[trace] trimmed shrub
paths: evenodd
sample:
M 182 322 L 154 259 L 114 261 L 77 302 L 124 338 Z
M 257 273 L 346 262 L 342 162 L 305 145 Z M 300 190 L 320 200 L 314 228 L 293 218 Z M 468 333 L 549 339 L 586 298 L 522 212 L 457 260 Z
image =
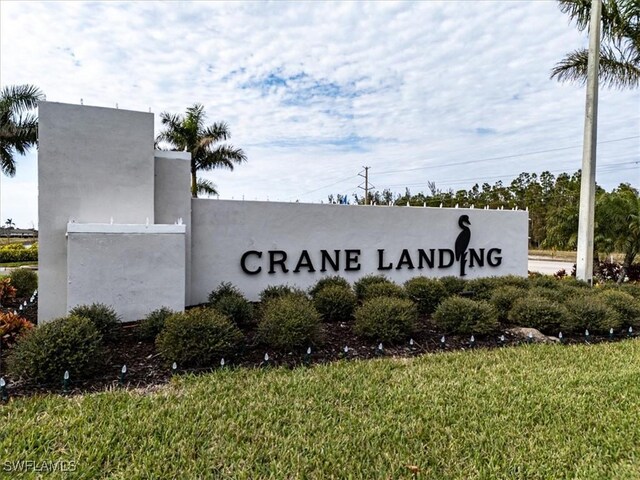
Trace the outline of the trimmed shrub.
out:
M 11 283 L 16 289 L 16 297 L 28 297 L 32 295 L 37 288 L 38 282 L 38 276 L 36 272 L 30 269 L 25 268 L 13 269 L 9 276 Z
M 321 340 L 321 324 L 320 315 L 316 310 L 310 300 L 294 295 L 290 295 L 270 300 L 263 308 L 262 317 L 258 325 L 258 339 L 273 349 L 286 351 L 306 347 L 312 344 L 318 344 Z
M 288 285 L 270 285 L 265 288 L 259 295 L 261 303 L 265 303 L 271 300 L 279 298 L 286 296 L 294 295 L 299 297 L 308 298 L 305 292 L 299 289 L 292 287 Z
M 90 320 L 96 327 L 105 340 L 112 340 L 116 338 L 119 330 L 120 318 L 112 307 L 106 305 L 101 303 L 94 303 L 90 305 L 80 305 L 73 308 L 70 312 L 70 314 L 86 318 Z
M 565 305 L 568 310 L 568 315 L 562 326 L 565 331 L 584 332 L 587 328 L 590 332 L 603 333 L 608 333 L 611 327 L 615 330 L 619 329 L 622 325 L 622 318 L 619 312 L 611 308 L 600 299 L 595 297 L 585 296 L 568 300 Z
M 351 286 L 349 282 L 344 278 L 340 276 L 327 276 L 329 277 L 324 277 L 317 281 L 314 286 L 309 289 L 309 293 L 312 298 L 315 298 L 318 293 L 323 289 L 330 286 L 337 286 L 341 287 L 345 289 L 351 290 Z
M 213 365 L 218 362 L 221 358 L 230 356 L 238 349 L 243 339 L 243 335 L 235 324 L 226 316 L 212 308 L 196 308 L 183 312 L 175 313 L 165 320 L 164 327 L 156 339 L 156 345 L 160 354 L 168 363 L 175 362 L 182 367 L 204 367 Z
M 528 278 L 518 276 L 514 275 L 506 275 L 508 276 L 495 277 L 497 281 L 500 286 L 509 286 L 518 288 L 523 289 L 527 289 L 531 286 Z
M 18 243 L 6 245 L 0 247 L 0 263 L 25 262 L 38 261 L 38 247 L 37 242 L 28 248 L 23 245 Z
M 565 324 L 568 317 L 567 309 L 562 304 L 534 294 L 530 294 L 526 297 L 516 300 L 512 307 L 508 317 L 511 323 L 524 327 L 535 328 L 545 333 L 556 335 L 563 324 Z
M 560 284 L 560 280 L 559 280 L 552 276 L 548 275 L 541 275 L 539 276 L 531 277 L 529 281 L 531 287 L 541 287 L 551 289 L 557 288 Z
M 140 323 L 138 327 L 138 334 L 140 338 L 148 340 L 154 340 L 161 331 L 163 329 L 166 319 L 175 313 L 174 311 L 166 307 L 162 307 L 149 313 Z
M 350 286 L 346 287 L 344 285 L 335 284 L 324 287 L 314 294 L 314 305 L 316 309 L 320 314 L 324 321 L 331 321 L 350 320 L 357 305 L 357 298 Z
M 365 301 L 372 298 L 383 297 L 404 298 L 408 297 L 405 291 L 401 286 L 391 282 L 381 282 L 379 283 L 373 283 L 369 285 L 364 289 L 363 300 Z
M 473 292 L 473 298 L 481 300 L 489 300 L 494 290 L 502 286 L 501 281 L 498 277 L 486 277 L 482 278 L 478 278 L 467 281 L 465 291 Z
M 62 382 L 64 372 L 69 371 L 72 380 L 90 377 L 101 366 L 103 357 L 102 342 L 102 337 L 92 322 L 88 318 L 71 315 L 42 324 L 19 339 L 8 358 L 9 371 L 14 375 L 28 381 L 37 382 Z
M 534 297 L 543 298 L 550 302 L 553 302 L 561 304 L 570 297 L 569 292 L 562 289 L 557 286 L 554 288 L 549 288 L 538 286 L 531 287 L 529 290 L 529 296 Z
M 631 295 L 635 298 L 640 300 L 640 283 L 625 283 L 621 285 L 620 286 L 620 290 Z
M 8 313 L 0 313 L 0 345 L 6 347 L 15 343 L 17 339 L 32 329 L 33 329 L 33 325 L 27 320 L 19 316 L 19 315 L 7 312 Z
M 234 295 L 243 296 L 241 291 L 235 286 L 229 282 L 222 282 L 218 287 L 209 294 L 208 299 L 209 304 L 213 305 L 222 297 L 228 295 Z
M 445 276 L 438 279 L 439 281 L 444 287 L 447 292 L 448 296 L 456 295 L 466 290 L 467 288 L 467 281 L 462 278 L 453 276 Z
M 460 297 L 449 297 L 442 302 L 436 309 L 433 318 L 435 326 L 440 330 L 446 332 L 462 334 L 487 334 L 496 331 L 499 327 L 497 311 L 488 301 L 477 301 Z
M 620 314 L 623 326 L 629 326 L 640 327 L 640 301 L 629 294 L 625 292 L 617 290 L 603 290 L 596 295 L 602 302 Z
M 364 299 L 366 291 L 369 285 L 384 283 L 388 284 L 393 283 L 383 275 L 377 275 L 371 274 L 362 277 L 354 283 L 353 287 L 357 297 L 360 302 Z
M 418 317 L 417 307 L 411 300 L 387 297 L 377 297 L 366 301 L 357 309 L 355 315 L 356 319 L 354 329 L 357 334 L 367 339 L 376 341 L 392 343 L 407 339 L 415 330 Z
M 448 296 L 448 292 L 442 283 L 435 279 L 423 277 L 415 277 L 405 282 L 404 287 L 408 297 L 416 303 L 419 313 L 424 314 L 429 314 L 433 313 L 442 300 Z
M 513 286 L 509 286 L 507 285 L 494 290 L 490 299 L 491 304 L 494 306 L 498 314 L 498 320 L 502 322 L 508 321 L 508 316 L 511 309 L 516 300 L 527 296 L 527 290 Z
M 237 326 L 245 326 L 251 324 L 253 321 L 253 307 L 250 302 L 248 302 L 244 296 L 238 293 L 230 294 L 221 295 L 212 305 L 212 307 L 230 318 Z

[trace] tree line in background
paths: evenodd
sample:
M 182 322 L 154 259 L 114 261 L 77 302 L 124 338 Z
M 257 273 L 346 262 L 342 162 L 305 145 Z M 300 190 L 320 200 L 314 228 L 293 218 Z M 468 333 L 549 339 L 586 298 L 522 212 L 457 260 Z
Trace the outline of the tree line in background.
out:
M 492 185 L 488 183 L 476 184 L 469 190 L 445 191 L 437 188 L 434 182 L 427 182 L 428 193 L 412 194 L 407 187 L 404 194 L 395 193 L 388 189 L 368 193 L 368 203 L 379 205 L 445 207 L 505 209 L 528 209 L 530 222 L 530 247 L 535 248 L 566 250 L 575 250 L 577 241 L 580 183 L 581 175 L 579 171 L 571 175 L 566 172 L 555 176 L 549 172 L 535 173 L 522 173 L 508 184 L 498 181 Z M 640 252 L 640 197 L 638 189 L 627 183 L 623 183 L 609 192 L 597 186 L 596 201 L 595 250 L 601 254 L 606 255 L 616 252 L 624 254 L 624 265 L 628 267 Z M 329 203 L 348 203 L 348 196 L 339 194 L 328 196 Z M 364 205 L 364 196 L 353 194 L 356 204 Z

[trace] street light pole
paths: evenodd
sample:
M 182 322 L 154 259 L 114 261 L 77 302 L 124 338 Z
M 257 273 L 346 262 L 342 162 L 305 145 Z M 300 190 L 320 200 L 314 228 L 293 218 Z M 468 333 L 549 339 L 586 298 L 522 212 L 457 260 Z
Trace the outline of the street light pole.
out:
M 598 73 L 600 46 L 601 0 L 592 0 L 591 10 L 587 78 L 583 152 L 581 180 L 579 218 L 576 271 L 577 278 L 592 285 L 593 269 L 594 243 L 595 184 L 597 129 L 598 83 Z

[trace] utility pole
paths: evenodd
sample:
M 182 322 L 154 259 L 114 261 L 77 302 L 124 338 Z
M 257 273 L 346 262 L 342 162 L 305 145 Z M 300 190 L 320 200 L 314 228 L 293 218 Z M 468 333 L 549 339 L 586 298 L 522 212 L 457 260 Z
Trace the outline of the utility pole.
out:
M 361 184 L 358 188 L 365 190 L 364 205 L 368 205 L 368 193 L 370 189 L 375 188 L 374 186 L 369 184 L 368 175 L 368 170 L 372 167 L 368 166 L 363 166 L 364 172 L 364 174 L 362 170 L 358 175 L 364 178 L 364 188 Z
M 576 275 L 579 280 L 592 284 L 593 276 L 594 235 L 595 187 L 597 128 L 598 84 L 598 79 L 600 44 L 601 0 L 592 0 L 591 9 L 586 98 L 583 152 L 581 179 Z

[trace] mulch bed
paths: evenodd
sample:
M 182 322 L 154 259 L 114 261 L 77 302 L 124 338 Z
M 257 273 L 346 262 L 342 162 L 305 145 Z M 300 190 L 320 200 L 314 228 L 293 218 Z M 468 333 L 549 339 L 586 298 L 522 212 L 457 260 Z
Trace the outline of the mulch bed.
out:
M 305 350 L 299 352 L 283 353 L 268 349 L 255 341 L 255 330 L 244 331 L 247 340 L 245 349 L 233 357 L 225 359 L 225 368 L 262 368 L 266 366 L 280 366 L 288 368 L 333 362 L 341 359 L 352 360 L 385 357 L 414 357 L 425 353 L 484 348 L 499 348 L 527 343 L 527 340 L 505 333 L 505 342 L 500 342 L 499 335 L 485 336 L 476 336 L 472 346 L 469 336 L 447 335 L 442 343 L 442 333 L 432 328 L 428 319 L 422 319 L 419 329 L 413 337 L 413 346 L 408 342 L 396 345 L 382 345 L 383 349 L 360 338 L 354 334 L 350 323 L 327 323 L 323 325 L 325 342 L 319 348 L 312 347 L 311 355 L 307 355 Z M 87 380 L 69 383 L 67 394 L 80 394 L 103 391 L 115 388 L 124 388 L 153 390 L 169 381 L 172 375 L 187 373 L 204 373 L 213 369 L 178 369 L 174 372 L 159 355 L 152 341 L 141 341 L 137 334 L 137 322 L 122 325 L 118 341 L 107 343 L 107 357 L 102 375 Z M 63 393 L 62 378 L 58 384 L 41 385 L 27 384 L 13 379 L 6 372 L 6 358 L 10 350 L 4 347 L 0 355 L 0 375 L 6 379 L 9 396 L 14 397 L 48 393 Z M 35 323 L 37 320 L 37 302 L 23 309 L 20 315 Z M 618 335 L 611 339 L 607 336 L 590 335 L 588 343 L 623 340 L 627 335 Z M 566 344 L 586 343 L 583 335 L 566 335 L 562 342 Z M 3 306 L 0 311 L 18 310 L 20 302 L 16 301 Z M 127 373 L 123 386 L 118 383 L 122 365 L 127 365 Z M 265 363 L 265 353 L 269 354 L 269 361 Z

